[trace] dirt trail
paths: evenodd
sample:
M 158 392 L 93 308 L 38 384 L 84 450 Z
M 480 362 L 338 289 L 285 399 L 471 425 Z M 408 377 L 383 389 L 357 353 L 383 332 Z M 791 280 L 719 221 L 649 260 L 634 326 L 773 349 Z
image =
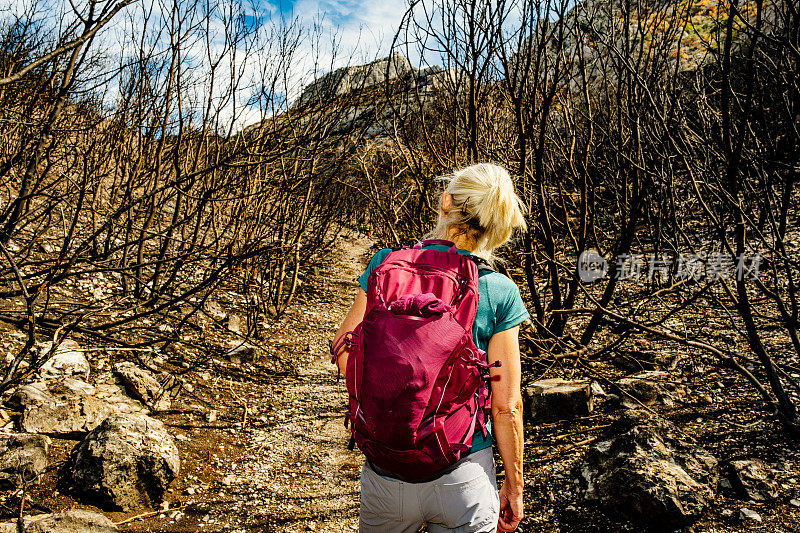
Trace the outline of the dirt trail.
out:
M 213 506 L 206 520 L 200 522 L 203 530 L 250 531 L 357 531 L 358 511 L 358 479 L 362 458 L 359 452 L 346 449 L 349 434 L 342 424 L 346 393 L 343 379 L 337 383 L 327 353 L 327 342 L 349 307 L 356 287 L 355 278 L 363 271 L 370 242 L 362 238 L 343 238 L 334 258 L 316 278 L 319 285 L 276 326 L 272 341 L 284 347 L 276 356 L 290 359 L 299 375 L 274 381 L 271 386 L 256 386 L 247 391 L 247 403 L 255 413 L 262 412 L 253 427 L 245 426 L 239 436 L 240 458 L 230 463 L 230 473 L 223 473 L 221 492 L 229 498 L 230 506 Z

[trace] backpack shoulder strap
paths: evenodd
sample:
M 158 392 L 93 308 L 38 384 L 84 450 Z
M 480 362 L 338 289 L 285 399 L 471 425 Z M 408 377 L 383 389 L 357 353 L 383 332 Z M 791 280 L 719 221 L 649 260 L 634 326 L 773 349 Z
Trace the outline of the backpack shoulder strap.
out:
M 399 245 L 389 248 L 391 252 L 394 252 L 406 249 L 408 249 L 412 248 L 413 244 L 413 243 L 408 242 L 406 243 L 402 243 Z
M 479 256 L 473 255 L 468 256 L 475 262 L 479 272 L 496 272 L 496 271 L 489 262 Z

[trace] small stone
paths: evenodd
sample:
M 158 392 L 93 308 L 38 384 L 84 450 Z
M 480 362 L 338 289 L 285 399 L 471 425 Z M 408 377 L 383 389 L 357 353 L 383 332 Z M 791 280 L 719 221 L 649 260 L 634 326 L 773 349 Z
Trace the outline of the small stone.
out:
M 752 520 L 757 522 L 761 522 L 762 520 L 761 516 L 756 512 L 748 508 L 741 508 L 739 512 L 739 516 L 740 520 Z
M 590 387 L 592 395 L 601 397 L 606 396 L 606 392 L 605 391 L 600 384 L 594 381 L 593 380 Z
M 523 412 L 533 422 L 569 419 L 579 416 L 588 415 L 593 409 L 591 386 L 589 381 L 569 381 L 558 378 L 537 381 L 532 383 L 523 390 L 527 407 Z
M 157 380 L 152 373 L 129 362 L 123 362 L 114 366 L 114 371 L 123 381 L 126 387 L 134 397 L 140 400 L 154 410 L 168 410 L 171 405 L 171 400 L 165 386 Z
M 217 411 L 215 410 L 211 410 L 207 412 L 206 412 L 204 416 L 206 422 L 211 423 L 215 422 L 217 419 Z
M 230 315 L 228 318 L 228 330 L 236 334 L 243 336 L 247 334 L 248 329 L 247 318 L 237 315 Z
M 58 533 L 81 532 L 104 533 L 112 533 L 119 530 L 105 515 L 86 510 L 72 509 L 55 514 L 49 514 L 37 517 L 31 520 L 30 524 L 25 527 L 26 533 Z
M 187 487 L 184 491 L 185 494 L 189 495 L 193 495 L 197 492 L 196 491 L 195 487 L 190 487 Z
M 622 399 L 622 405 L 627 408 L 639 408 L 640 404 L 649 405 L 659 403 L 666 405 L 672 402 L 675 396 L 680 395 L 682 392 L 666 371 L 644 371 L 619 379 L 616 383 L 616 392 Z
M 71 376 L 75 375 L 85 378 L 89 377 L 90 367 L 88 360 L 81 350 L 81 348 L 75 341 L 67 340 L 61 343 L 53 350 L 51 342 L 43 343 L 38 350 L 41 355 L 48 355 L 50 359 L 39 369 L 41 374 L 47 376 Z
M 795 499 L 791 499 L 789 502 L 790 505 L 794 507 L 800 507 L 800 500 Z
M 19 487 L 37 479 L 48 465 L 47 455 L 50 444 L 50 439 L 42 435 L 21 433 L 23 434 L 0 434 L 0 490 L 8 490 Z
M 732 485 L 730 481 L 726 478 L 722 478 L 720 481 L 720 487 L 724 489 L 732 489 Z
M 243 362 L 251 362 L 255 357 L 257 351 L 256 347 L 250 344 L 237 341 L 229 343 L 231 347 L 226 354 L 226 358 L 234 364 L 240 364 Z
M 736 491 L 740 498 L 755 501 L 767 501 L 774 500 L 778 495 L 777 485 L 770 475 L 768 465 L 757 459 L 744 459 L 731 461 L 725 465 L 731 485 Z
M 181 441 L 186 441 L 190 439 L 186 436 L 187 435 L 182 434 L 179 433 L 174 436 L 175 439 Z

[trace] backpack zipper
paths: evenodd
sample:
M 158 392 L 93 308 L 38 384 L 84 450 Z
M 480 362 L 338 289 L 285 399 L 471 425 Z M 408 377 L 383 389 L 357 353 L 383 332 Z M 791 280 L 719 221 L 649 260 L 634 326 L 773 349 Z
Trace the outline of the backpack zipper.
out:
M 414 263 L 410 263 L 410 267 L 395 265 L 391 268 L 401 270 L 412 273 L 416 270 L 423 270 L 435 273 L 440 274 L 449 279 L 458 287 L 458 292 L 451 305 L 458 303 L 465 297 L 469 287 L 469 282 L 467 278 L 458 274 L 453 274 L 447 269 L 426 264 Z M 384 304 L 383 294 L 375 284 L 380 299 Z M 379 272 L 384 275 L 390 268 L 380 270 Z

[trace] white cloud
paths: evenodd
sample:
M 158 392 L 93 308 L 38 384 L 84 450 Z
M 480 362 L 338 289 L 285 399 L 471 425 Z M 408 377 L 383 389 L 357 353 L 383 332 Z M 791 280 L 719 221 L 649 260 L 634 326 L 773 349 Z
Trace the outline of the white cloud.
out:
M 320 55 L 318 64 L 339 67 L 352 62 L 365 62 L 388 54 L 391 42 L 406 8 L 405 2 L 396 0 L 298 0 L 293 7 L 293 13 L 308 27 L 316 27 L 322 32 L 324 39 L 316 50 L 309 47 L 306 53 Z M 334 38 L 336 45 L 332 45 Z
M 362 63 L 387 54 L 389 46 L 405 9 L 405 2 L 396 0 L 298 0 L 293 7 L 294 19 L 284 20 L 275 5 L 258 0 L 146 0 L 137 0 L 117 15 L 111 24 L 98 34 L 92 49 L 105 55 L 107 72 L 145 56 L 150 67 L 158 67 L 152 81 L 165 89 L 167 82 L 166 70 L 171 58 L 170 45 L 176 35 L 170 36 L 169 27 L 175 27 L 173 7 L 176 2 L 183 17 L 180 28 L 182 51 L 181 82 L 187 87 L 182 103 L 184 112 L 188 109 L 200 116 L 207 108 L 219 113 L 221 131 L 232 123 L 235 130 L 255 121 L 274 110 L 264 108 L 269 96 L 296 98 L 303 86 L 314 77 L 347 64 Z M 75 19 L 69 0 L 0 0 L 0 21 L 29 13 L 32 6 L 36 6 L 37 18 L 45 18 L 51 26 L 58 28 Z M 99 86 L 106 104 L 111 107 L 122 98 L 122 77 L 109 77 Z M 232 16 L 239 22 L 238 31 L 245 30 L 257 20 L 262 23 L 257 32 L 233 43 L 231 39 L 231 26 L 223 23 Z M 279 38 L 282 33 L 295 34 L 301 32 L 293 56 L 287 60 Z M 278 70 L 286 70 L 286 76 L 280 87 L 261 90 L 264 79 L 270 80 Z M 88 0 L 72 0 L 80 9 L 85 8 Z M 166 99 L 162 105 L 176 107 L 177 100 Z M 253 98 L 260 93 L 268 98 Z M 260 101 L 261 107 L 249 104 Z M 105 0 L 100 7 L 113 0 Z

